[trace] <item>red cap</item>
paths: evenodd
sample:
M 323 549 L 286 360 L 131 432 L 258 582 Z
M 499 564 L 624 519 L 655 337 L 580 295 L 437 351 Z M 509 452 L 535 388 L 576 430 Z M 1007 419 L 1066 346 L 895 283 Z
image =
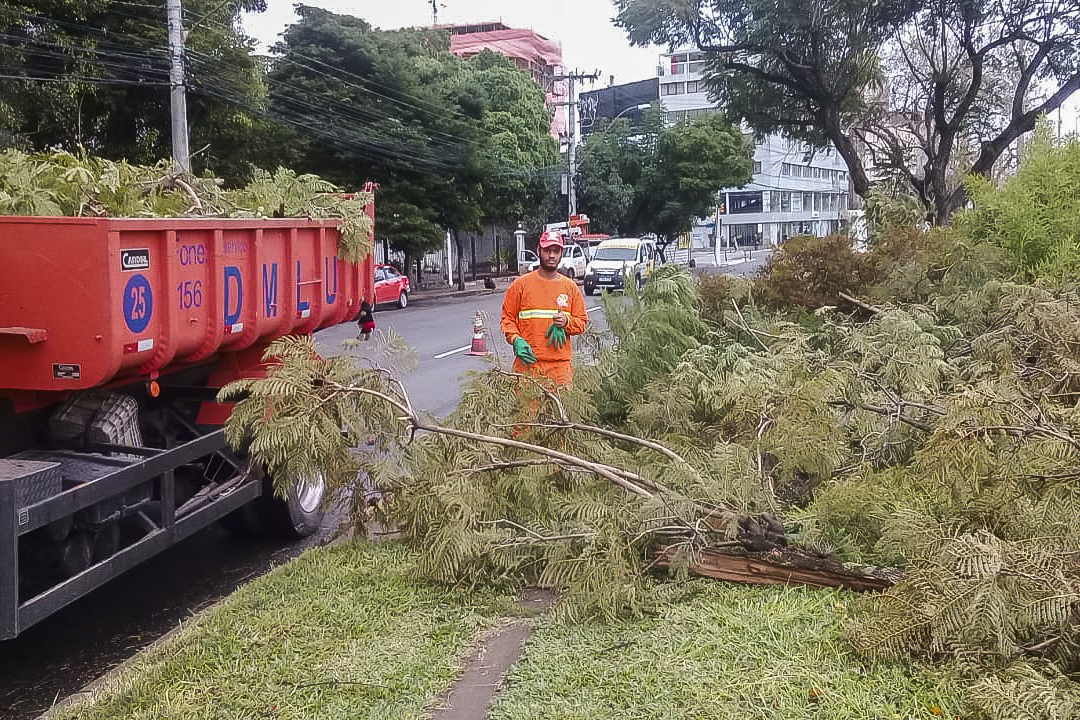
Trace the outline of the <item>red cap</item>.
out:
M 553 246 L 564 247 L 564 240 L 562 234 L 554 231 L 549 231 L 541 234 L 539 241 L 539 246 L 540 248 Z

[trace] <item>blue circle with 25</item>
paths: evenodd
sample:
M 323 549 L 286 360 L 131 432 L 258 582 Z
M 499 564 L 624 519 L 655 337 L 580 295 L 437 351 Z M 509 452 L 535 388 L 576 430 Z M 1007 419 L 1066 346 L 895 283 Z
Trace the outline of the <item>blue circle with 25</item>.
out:
M 130 331 L 137 334 L 143 332 L 149 324 L 152 314 L 153 307 L 152 290 L 149 282 L 146 277 L 141 274 L 135 274 L 130 278 L 125 287 L 123 303 L 125 321 Z

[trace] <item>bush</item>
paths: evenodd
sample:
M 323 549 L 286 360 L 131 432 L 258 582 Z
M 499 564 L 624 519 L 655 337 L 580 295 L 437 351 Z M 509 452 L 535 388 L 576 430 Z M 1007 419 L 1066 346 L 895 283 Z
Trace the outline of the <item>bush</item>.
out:
M 1038 282 L 1052 287 L 1073 283 L 1080 266 L 1080 143 L 1072 140 L 1060 146 L 1055 143 L 1051 127 L 1044 119 L 1039 123 L 1025 160 L 1019 171 L 998 190 L 984 178 L 972 178 L 967 182 L 975 208 L 955 216 L 954 227 L 973 243 L 986 243 L 1004 249 L 1009 255 L 1021 282 Z
M 803 235 L 792 237 L 775 252 L 760 272 L 755 282 L 756 297 L 766 306 L 781 308 L 793 306 L 814 310 L 823 306 L 838 304 L 840 291 L 858 296 L 879 279 L 879 272 L 871 255 L 855 253 L 851 239 L 845 235 L 835 234 L 825 237 Z
M 698 293 L 701 304 L 701 317 L 706 320 L 720 325 L 724 325 L 724 313 L 732 311 L 732 300 L 740 307 L 744 306 L 750 298 L 750 283 L 744 278 L 738 276 L 723 274 L 706 273 L 699 276 L 698 287 Z

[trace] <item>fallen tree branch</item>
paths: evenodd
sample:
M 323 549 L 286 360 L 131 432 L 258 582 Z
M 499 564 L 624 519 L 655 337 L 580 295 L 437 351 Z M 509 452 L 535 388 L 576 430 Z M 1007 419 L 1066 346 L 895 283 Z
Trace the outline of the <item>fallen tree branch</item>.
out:
M 592 433 L 642 446 L 653 450 L 679 464 L 691 472 L 694 478 L 700 481 L 700 476 L 695 468 L 686 460 L 670 449 L 654 441 L 595 426 L 569 421 L 558 423 L 545 423 L 533 422 L 515 423 L 513 427 L 528 427 L 558 429 L 569 429 Z M 494 427 L 506 427 L 498 425 Z
M 798 584 L 814 587 L 839 587 L 855 591 L 874 591 L 887 589 L 904 579 L 903 573 L 896 568 L 868 567 L 848 567 L 834 561 L 813 556 L 791 549 L 779 549 L 761 553 L 742 553 L 707 547 L 692 555 L 689 566 L 690 573 L 701 577 L 759 585 Z M 664 570 L 670 568 L 679 546 L 668 546 L 661 549 L 656 558 L 650 565 L 653 569 Z

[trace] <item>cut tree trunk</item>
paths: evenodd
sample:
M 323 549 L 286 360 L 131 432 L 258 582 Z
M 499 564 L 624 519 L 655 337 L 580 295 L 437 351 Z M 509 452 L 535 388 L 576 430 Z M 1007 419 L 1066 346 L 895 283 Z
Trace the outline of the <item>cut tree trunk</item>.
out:
M 749 552 L 706 547 L 690 559 L 689 573 L 702 577 L 751 584 L 797 584 L 813 587 L 839 587 L 855 591 L 878 591 L 886 589 L 903 580 L 903 573 L 896 568 L 865 566 L 845 566 L 835 561 L 818 557 L 790 548 L 778 548 L 765 552 Z M 659 570 L 667 569 L 679 548 L 675 546 L 663 547 L 651 566 Z

